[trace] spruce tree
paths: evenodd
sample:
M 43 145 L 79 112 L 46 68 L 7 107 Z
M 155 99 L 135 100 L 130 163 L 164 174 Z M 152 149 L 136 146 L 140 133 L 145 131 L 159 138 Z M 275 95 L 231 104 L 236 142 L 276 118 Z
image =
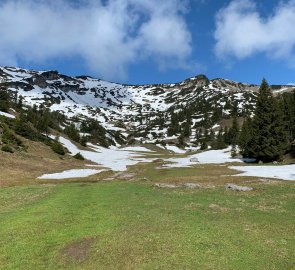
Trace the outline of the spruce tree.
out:
M 253 134 L 252 129 L 252 125 L 251 118 L 247 118 L 243 123 L 239 138 L 238 142 L 239 148 L 240 146 L 240 151 L 243 156 L 246 157 L 252 156 L 253 154 L 251 151 L 251 141 Z
M 215 149 L 223 149 L 227 147 L 226 143 L 224 141 L 223 133 L 223 129 L 222 127 L 219 131 L 217 136 L 213 143 L 212 148 Z
M 251 140 L 251 144 L 246 149 L 253 157 L 264 162 L 268 162 L 278 160 L 285 153 L 287 141 L 285 129 L 285 124 L 283 118 L 283 114 L 281 109 L 277 101 L 272 95 L 270 88 L 264 78 L 260 87 L 256 105 L 255 115 L 253 121 L 252 128 L 253 126 L 253 132 Z
M 1 84 L 0 87 L 0 111 L 8 112 L 10 104 L 10 97 L 9 93 L 5 84 Z
M 230 128 L 228 136 L 229 136 L 229 140 L 230 144 L 234 145 L 233 146 L 237 145 L 238 141 L 239 133 L 239 127 L 236 114 L 235 114 L 233 118 L 232 127 Z

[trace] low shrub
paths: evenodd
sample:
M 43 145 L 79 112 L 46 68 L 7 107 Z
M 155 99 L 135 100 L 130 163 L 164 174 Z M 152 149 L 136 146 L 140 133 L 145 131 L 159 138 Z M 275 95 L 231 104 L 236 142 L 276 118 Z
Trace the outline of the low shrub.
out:
M 56 153 L 60 155 L 65 155 L 65 151 L 63 147 L 59 142 L 55 140 L 56 141 L 52 142 L 51 147 L 52 150 Z
M 12 147 L 8 145 L 5 145 L 1 147 L 1 150 L 5 152 L 12 153 L 14 153 L 14 151 Z
M 74 159 L 81 160 L 85 160 L 85 158 L 80 154 L 82 153 L 78 153 L 72 157 L 76 158 Z

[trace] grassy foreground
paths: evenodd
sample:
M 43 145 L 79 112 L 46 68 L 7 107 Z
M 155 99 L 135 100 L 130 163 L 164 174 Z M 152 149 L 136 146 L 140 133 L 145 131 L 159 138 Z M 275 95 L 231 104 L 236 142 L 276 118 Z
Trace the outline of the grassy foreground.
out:
M 284 269 L 294 269 L 294 252 L 295 248 L 294 237 L 294 184 L 286 181 L 276 185 L 255 183 L 255 190 L 247 193 L 238 193 L 226 190 L 222 187 L 191 190 L 179 189 L 158 189 L 147 183 L 114 181 L 110 182 L 54 184 L 7 187 L 0 189 L 0 269 L 7 269 Z

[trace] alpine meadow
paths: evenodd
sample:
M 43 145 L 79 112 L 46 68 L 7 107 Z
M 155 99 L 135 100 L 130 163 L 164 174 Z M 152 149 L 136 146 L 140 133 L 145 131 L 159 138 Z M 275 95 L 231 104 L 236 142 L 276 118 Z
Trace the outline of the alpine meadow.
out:
M 59 269 L 119 269 L 173 269 L 256 270 L 295 269 L 294 253 L 295 247 L 295 130 L 294 35 L 295 1 L 289 0 L 264 2 L 252 0 L 192 1 L 120 0 L 73 1 L 5 0 L 0 3 L 0 19 L 2 27 L 0 31 L 0 270 Z

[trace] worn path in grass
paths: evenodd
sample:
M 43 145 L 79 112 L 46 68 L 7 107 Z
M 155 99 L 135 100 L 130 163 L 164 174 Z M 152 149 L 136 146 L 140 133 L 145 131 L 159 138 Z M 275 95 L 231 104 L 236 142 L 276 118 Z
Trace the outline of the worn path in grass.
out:
M 129 182 L 100 182 L 96 183 L 77 183 L 53 185 L 40 185 L 0 188 L 0 269 L 212 269 L 292 269 L 294 265 L 294 184 L 283 182 L 275 185 L 254 183 L 255 190 L 247 193 L 238 193 L 227 191 L 222 187 L 211 189 L 183 190 L 158 189 L 149 184 Z

